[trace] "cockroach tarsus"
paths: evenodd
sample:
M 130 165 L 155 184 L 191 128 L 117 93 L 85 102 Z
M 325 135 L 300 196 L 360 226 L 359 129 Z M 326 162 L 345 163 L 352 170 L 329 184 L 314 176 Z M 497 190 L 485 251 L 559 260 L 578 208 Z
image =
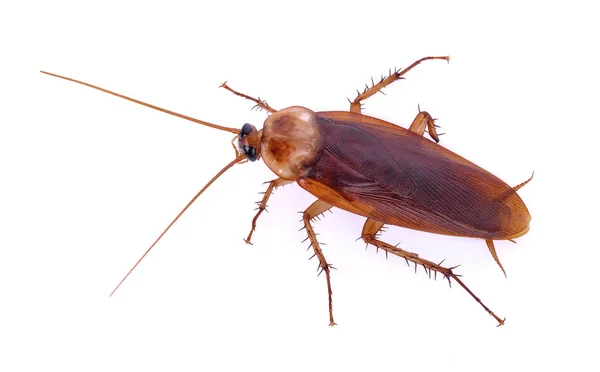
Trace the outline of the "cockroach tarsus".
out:
M 42 71 L 46 74 L 81 84 L 186 120 L 236 134 L 231 143 L 237 155 L 207 183 L 176 216 L 111 292 L 111 297 L 143 259 L 181 216 L 212 183 L 235 164 L 262 159 L 278 178 L 270 180 L 251 223 L 251 229 L 244 241 L 250 244 L 258 219 L 267 206 L 267 202 L 275 189 L 294 182 L 318 198 L 302 214 L 303 229 L 318 261 L 318 275 L 325 273 L 329 308 L 329 325 L 334 325 L 330 271 L 333 266 L 327 262 L 311 223 L 322 214 L 336 207 L 367 218 L 360 237 L 368 245 L 405 259 L 406 263 L 422 266 L 428 275 L 440 273 L 451 284 L 452 279 L 463 288 L 502 326 L 504 321 L 485 305 L 462 281 L 453 271 L 459 266 L 447 267 L 422 258 L 418 255 L 380 240 L 379 235 L 386 224 L 438 234 L 483 239 L 502 272 L 506 274 L 494 247 L 494 240 L 513 240 L 527 233 L 531 217 L 525 205 L 516 192 L 534 177 L 512 188 L 485 170 L 439 145 L 438 127 L 430 114 L 420 110 L 408 129 L 362 114 L 362 102 L 404 76 L 410 70 L 425 60 L 449 60 L 448 56 L 421 58 L 406 68 L 391 70 L 376 83 L 372 80 L 350 103 L 349 111 L 316 112 L 295 105 L 278 111 L 262 100 L 236 91 L 224 83 L 220 86 L 236 95 L 256 103 L 254 107 L 269 112 L 262 129 L 257 130 L 252 124 L 244 124 L 241 129 L 225 127 L 189 117 L 81 81 Z M 423 138 L 426 131 L 435 142 Z

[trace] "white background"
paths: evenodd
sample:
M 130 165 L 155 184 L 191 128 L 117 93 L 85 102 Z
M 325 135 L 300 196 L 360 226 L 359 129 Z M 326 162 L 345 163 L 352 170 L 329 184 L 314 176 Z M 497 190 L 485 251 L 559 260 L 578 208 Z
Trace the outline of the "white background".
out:
M 20 9 L 2 8 L 0 175 L 0 371 L 248 370 L 460 370 L 565 369 L 582 371 L 597 370 L 598 250 L 597 144 L 599 82 L 596 12 L 590 2 L 499 2 L 492 6 L 474 2 L 358 2 L 342 6 L 325 1 L 275 5 L 264 2 L 211 1 L 157 6 L 149 3 L 24 3 Z M 112 299 L 107 294 L 187 201 L 232 158 L 231 135 L 162 114 L 84 87 L 40 74 L 42 69 L 76 78 L 214 123 L 239 128 L 247 121 L 261 127 L 266 114 L 249 110 L 252 104 L 217 88 L 224 80 L 240 91 L 263 98 L 276 108 L 301 105 L 317 110 L 347 110 L 357 88 L 391 68 L 406 66 L 422 56 L 449 54 L 452 62 L 428 61 L 410 72 L 406 79 L 366 102 L 365 113 L 408 127 L 419 105 L 440 120 L 443 144 L 516 186 L 536 171 L 534 180 L 519 192 L 532 213 L 531 232 L 514 243 L 495 243 L 509 278 L 505 279 L 481 241 L 443 237 L 391 227 L 382 238 L 429 259 L 455 265 L 473 291 L 508 322 L 501 328 L 460 288 L 407 268 L 403 260 L 385 256 L 357 240 L 364 219 L 336 209 L 316 224 L 328 261 L 338 268 L 332 275 L 336 327 L 328 327 L 325 277 L 317 277 L 297 215 L 315 199 L 295 185 L 276 191 L 259 222 L 252 247 L 244 243 L 263 182 L 275 178 L 262 162 L 236 166 L 218 180 L 174 227 Z

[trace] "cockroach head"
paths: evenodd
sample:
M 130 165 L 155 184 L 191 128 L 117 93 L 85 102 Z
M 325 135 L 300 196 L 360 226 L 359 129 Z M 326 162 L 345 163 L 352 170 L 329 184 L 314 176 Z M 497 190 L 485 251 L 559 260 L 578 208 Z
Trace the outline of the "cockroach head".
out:
M 260 157 L 260 150 L 261 132 L 263 131 L 258 131 L 253 125 L 246 123 L 241 129 L 238 138 L 238 150 L 240 154 L 244 154 L 249 161 L 257 161 Z

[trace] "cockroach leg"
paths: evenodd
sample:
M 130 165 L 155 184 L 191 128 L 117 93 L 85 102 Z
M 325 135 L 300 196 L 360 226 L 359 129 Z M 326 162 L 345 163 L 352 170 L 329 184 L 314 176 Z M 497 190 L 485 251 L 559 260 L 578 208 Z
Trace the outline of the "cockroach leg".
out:
M 492 240 L 486 240 L 486 243 L 491 254 L 498 265 L 506 277 L 507 277 L 506 273 L 499 259 L 495 249 L 494 244 Z
M 379 231 L 384 224 L 380 222 L 369 219 L 367 219 L 363 228 L 361 237 L 367 244 L 371 244 L 390 253 L 403 258 L 408 261 L 415 263 L 415 265 L 422 265 L 429 274 L 432 271 L 441 273 L 451 284 L 450 278 L 454 280 L 462 287 L 497 321 L 499 326 L 504 324 L 505 320 L 500 318 L 486 306 L 482 302 L 459 278 L 459 275 L 455 274 L 451 271 L 457 267 L 446 268 L 428 260 L 421 258 L 417 254 L 410 252 L 404 250 L 377 239 L 376 236 Z
M 275 188 L 294 182 L 294 181 L 282 179 L 283 178 L 280 178 L 267 182 L 269 185 L 265 192 L 261 202 L 257 202 L 258 206 L 257 208 L 258 212 L 254 217 L 252 221 L 252 225 L 251 230 L 246 239 L 244 239 L 247 244 L 252 244 L 251 240 L 254 230 L 255 232 L 256 224 L 257 220 L 261 214 L 266 209 L 269 198 L 275 189 Z
M 275 113 L 277 110 L 274 109 L 268 105 L 266 101 L 258 99 L 236 91 L 231 88 L 227 85 L 227 82 L 224 82 L 220 87 L 224 88 L 229 91 L 236 95 L 254 102 L 256 104 L 255 108 L 256 107 L 263 109 L 271 113 Z
M 435 122 L 433 118 L 432 118 L 430 114 L 424 111 L 420 111 L 415 118 L 409 128 L 409 131 L 416 133 L 423 136 L 426 128 L 428 129 L 428 133 L 434 140 L 437 144 L 439 142 L 439 138 L 437 132 L 435 128 Z
M 359 91 L 357 97 L 351 103 L 350 108 L 350 112 L 361 113 L 361 101 L 365 100 L 378 92 L 382 91 L 382 89 L 394 82 L 403 78 L 402 76 L 404 75 L 413 68 L 425 60 L 430 60 L 441 59 L 449 62 L 450 58 L 449 56 L 430 57 L 432 56 L 422 58 L 416 61 L 408 67 L 404 69 L 395 69 L 392 73 L 391 69 L 387 77 L 382 77 L 380 81 L 376 84 L 372 81 L 372 85 L 369 89 L 368 85 L 361 94 Z
M 534 172 L 533 171 L 531 177 L 527 180 L 519 184 L 514 187 L 513 186 L 513 190 L 516 192 L 517 191 L 524 186 L 530 182 L 534 176 Z
M 330 271 L 332 267 L 326 260 L 321 249 L 315 233 L 310 223 L 312 219 L 332 208 L 333 206 L 321 200 L 317 200 L 306 209 L 303 214 L 303 219 L 304 225 L 311 243 L 310 245 L 313 249 L 315 253 L 313 257 L 316 256 L 319 261 L 319 274 L 325 272 L 327 283 L 329 308 L 330 326 L 336 325 L 333 318 L 332 303 L 332 292 L 330 278 Z

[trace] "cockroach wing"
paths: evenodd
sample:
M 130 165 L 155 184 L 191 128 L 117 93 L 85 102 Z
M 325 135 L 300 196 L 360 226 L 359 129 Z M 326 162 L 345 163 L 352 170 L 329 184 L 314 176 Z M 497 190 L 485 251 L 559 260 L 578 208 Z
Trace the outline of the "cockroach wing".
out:
M 510 186 L 489 172 L 445 148 L 419 135 L 387 122 L 363 115 L 346 112 L 318 112 L 326 143 L 319 159 L 305 178 L 298 180 L 299 185 L 319 198 L 335 206 L 384 223 L 438 234 L 498 240 L 516 238 L 526 233 L 529 228 L 530 215 L 522 200 Z

